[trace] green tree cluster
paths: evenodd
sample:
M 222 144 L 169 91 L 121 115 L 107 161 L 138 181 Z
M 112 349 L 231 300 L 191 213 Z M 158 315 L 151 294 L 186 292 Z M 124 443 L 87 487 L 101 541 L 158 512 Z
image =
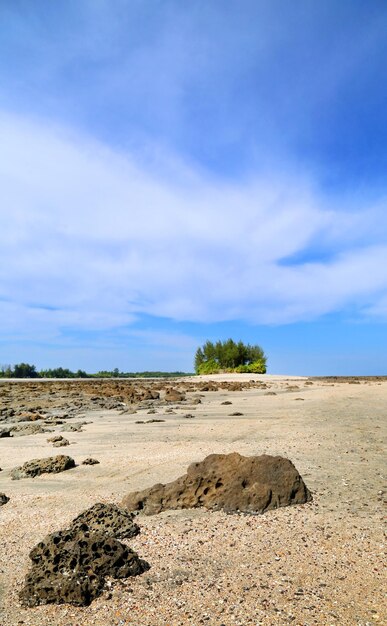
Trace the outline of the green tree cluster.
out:
M 37 371 L 35 365 L 31 365 L 26 363 L 21 363 L 13 366 L 6 364 L 0 365 L 0 378 L 152 378 L 173 378 L 191 375 L 192 374 L 179 371 L 171 372 L 152 371 L 136 372 L 122 372 L 117 368 L 110 371 L 101 371 L 94 374 L 90 374 L 83 370 L 78 369 L 75 373 L 69 369 L 61 367 Z
M 43 378 L 84 378 L 89 377 L 85 371 L 81 370 L 74 372 L 67 368 L 58 367 L 58 368 L 43 370 L 39 371 L 39 376 Z
M 36 378 L 40 376 L 36 369 L 35 365 L 31 365 L 26 363 L 15 364 L 13 368 L 11 365 L 2 365 L 0 368 L 0 377 L 9 378 Z
M 195 355 L 195 370 L 197 374 L 208 374 L 222 372 L 255 373 L 266 373 L 266 363 L 267 359 L 262 348 L 257 345 L 244 344 L 242 341 L 236 343 L 231 339 L 224 341 L 217 341 L 215 344 L 210 341 L 206 341 L 204 345 L 198 348 Z

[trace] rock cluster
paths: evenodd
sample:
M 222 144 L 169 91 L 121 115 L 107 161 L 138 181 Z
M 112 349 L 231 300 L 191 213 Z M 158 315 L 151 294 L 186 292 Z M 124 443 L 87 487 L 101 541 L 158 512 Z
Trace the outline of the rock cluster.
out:
M 28 477 L 35 477 L 40 475 L 43 473 L 58 473 L 75 467 L 74 459 L 65 455 L 57 455 L 57 456 L 40 459 L 36 459 L 29 461 L 18 467 L 14 468 L 11 472 L 11 479 L 16 480 Z
M 168 509 L 204 507 L 215 510 L 220 509 L 230 512 L 262 513 L 268 510 L 294 504 L 300 504 L 310 501 L 312 498 L 300 475 L 291 461 L 282 457 L 268 455 L 245 457 L 237 453 L 226 454 L 214 454 L 207 456 L 202 462 L 194 463 L 189 466 L 186 474 L 167 484 L 157 484 L 150 488 L 129 494 L 124 498 L 122 504 L 133 512 L 139 510 L 148 515 L 155 514 Z
M 50 603 L 68 603 L 76 605 L 87 605 L 104 591 L 105 577 L 122 578 L 138 575 L 149 569 L 149 565 L 138 557 L 134 551 L 119 541 L 116 537 L 128 538 L 138 534 L 139 528 L 133 521 L 133 516 L 116 506 L 98 503 L 74 519 L 69 528 L 49 535 L 33 548 L 29 555 L 32 562 L 32 566 L 26 577 L 24 586 L 19 595 L 22 605 L 30 607 Z
M 240 391 L 251 388 L 266 388 L 265 384 L 258 381 L 214 381 L 206 383 L 193 380 L 169 380 L 119 379 L 93 380 L 89 379 L 61 381 L 57 380 L 43 381 L 38 380 L 2 382 L 2 405 L 0 409 L 0 421 L 7 424 L 40 422 L 44 424 L 59 424 L 65 420 L 72 419 L 88 411 L 104 409 L 131 413 L 134 407 L 149 408 L 156 406 L 165 406 L 172 403 L 186 403 L 197 404 L 201 402 L 198 392 L 229 391 Z M 26 430 L 22 434 L 33 434 L 38 431 Z M 0 436 L 13 436 L 6 433 L 1 431 Z

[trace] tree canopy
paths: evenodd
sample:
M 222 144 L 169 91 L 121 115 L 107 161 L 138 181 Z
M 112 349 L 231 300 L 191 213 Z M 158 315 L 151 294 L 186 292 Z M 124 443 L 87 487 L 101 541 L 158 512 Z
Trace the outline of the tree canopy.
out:
M 165 378 L 172 378 L 192 375 L 192 373 L 187 373 L 180 371 L 169 372 L 155 371 L 131 372 L 122 372 L 117 368 L 110 370 L 100 371 L 92 374 L 80 369 L 76 371 L 71 371 L 70 369 L 61 367 L 53 368 L 37 371 L 35 365 L 31 365 L 27 363 L 21 363 L 13 366 L 6 364 L 0 365 L 0 378 Z
M 241 341 L 236 343 L 231 339 L 224 341 L 217 341 L 215 344 L 210 341 L 206 341 L 204 345 L 198 348 L 195 355 L 195 371 L 199 374 L 205 374 L 216 373 L 222 371 L 254 373 L 265 373 L 267 359 L 262 348 L 258 345 L 245 344 Z

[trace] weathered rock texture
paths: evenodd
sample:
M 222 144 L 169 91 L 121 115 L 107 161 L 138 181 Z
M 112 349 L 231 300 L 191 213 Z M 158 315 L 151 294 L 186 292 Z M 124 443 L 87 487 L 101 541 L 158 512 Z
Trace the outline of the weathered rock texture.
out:
M 19 595 L 22 605 L 29 606 L 51 603 L 68 603 L 76 605 L 87 605 L 103 591 L 106 576 L 117 578 L 123 578 L 140 574 L 149 569 L 149 565 L 138 557 L 136 553 L 116 539 L 115 536 L 130 537 L 138 533 L 139 529 L 128 512 L 113 505 L 96 504 L 76 518 L 69 528 L 49 535 L 32 550 L 29 555 L 33 563 L 32 567 L 26 577 L 24 586 Z
M 9 501 L 10 498 L 3 493 L 0 493 L 0 506 L 1 506 L 5 504 Z
M 31 424 L 21 425 L 12 428 L 11 433 L 11 437 L 25 436 L 48 432 L 47 429 L 43 428 L 40 424 L 32 423 Z
M 81 463 L 84 465 L 95 465 L 101 463 L 98 460 L 90 457 L 88 457 Z
M 112 504 L 97 503 L 74 519 L 71 525 L 71 529 L 76 530 L 94 532 L 116 537 L 121 539 L 135 537 L 140 531 L 139 526 L 133 522 L 133 515 L 126 510 Z
M 244 457 L 237 453 L 232 453 L 227 455 L 215 454 L 210 455 L 201 462 L 190 464 L 187 474 L 168 484 L 157 484 L 148 489 L 127 495 L 121 503 L 131 511 L 141 510 L 148 515 L 155 514 L 167 509 L 205 507 L 209 509 L 222 509 L 228 512 L 238 511 L 252 513 L 262 513 L 268 510 L 294 504 L 301 504 L 311 500 L 311 495 L 295 467 L 290 460 L 278 456 L 274 457 L 266 455 L 251 457 Z
M 25 463 L 21 466 L 14 468 L 11 472 L 11 478 L 15 480 L 28 477 L 35 477 L 43 473 L 58 473 L 75 467 L 75 462 L 71 457 L 64 455 L 59 455 L 57 456 L 32 460 Z
M 70 445 L 70 443 L 67 439 L 60 435 L 56 435 L 46 440 L 48 441 L 46 442 L 52 443 L 54 448 L 55 447 L 61 447 Z

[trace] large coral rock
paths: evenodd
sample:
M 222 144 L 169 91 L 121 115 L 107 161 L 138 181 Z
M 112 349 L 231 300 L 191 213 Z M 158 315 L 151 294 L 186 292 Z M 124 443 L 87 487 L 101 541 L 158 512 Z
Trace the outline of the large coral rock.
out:
M 25 463 L 21 466 L 14 468 L 11 472 L 11 478 L 15 480 L 27 477 L 35 477 L 43 473 L 58 473 L 75 467 L 75 462 L 71 457 L 64 455 L 57 455 L 57 456 L 40 459 L 35 459 Z
M 168 484 L 157 484 L 150 488 L 129 494 L 124 498 L 122 504 L 132 511 L 140 510 L 148 515 L 155 514 L 167 509 L 205 507 L 209 509 L 222 509 L 228 512 L 239 511 L 253 513 L 262 513 L 268 510 L 294 504 L 301 504 L 312 500 L 311 495 L 300 475 L 291 461 L 282 457 L 268 455 L 245 457 L 237 453 L 232 453 L 227 455 L 215 454 L 210 455 L 201 462 L 190 464 L 187 474 Z
M 76 605 L 87 605 L 104 590 L 105 577 L 120 578 L 138 575 L 149 569 L 149 565 L 138 557 L 136 553 L 116 539 L 115 535 L 130 537 L 140 532 L 138 526 L 133 523 L 133 515 L 113 505 L 96 504 L 76 518 L 69 528 L 49 535 L 29 552 L 33 565 L 26 577 L 24 586 L 20 593 L 20 599 L 23 605 L 30 607 L 50 603 L 68 603 Z
M 124 509 L 112 504 L 97 503 L 74 519 L 71 525 L 71 530 L 95 532 L 119 538 L 130 538 L 136 536 L 140 531 L 139 526 L 133 522 L 133 514 Z

